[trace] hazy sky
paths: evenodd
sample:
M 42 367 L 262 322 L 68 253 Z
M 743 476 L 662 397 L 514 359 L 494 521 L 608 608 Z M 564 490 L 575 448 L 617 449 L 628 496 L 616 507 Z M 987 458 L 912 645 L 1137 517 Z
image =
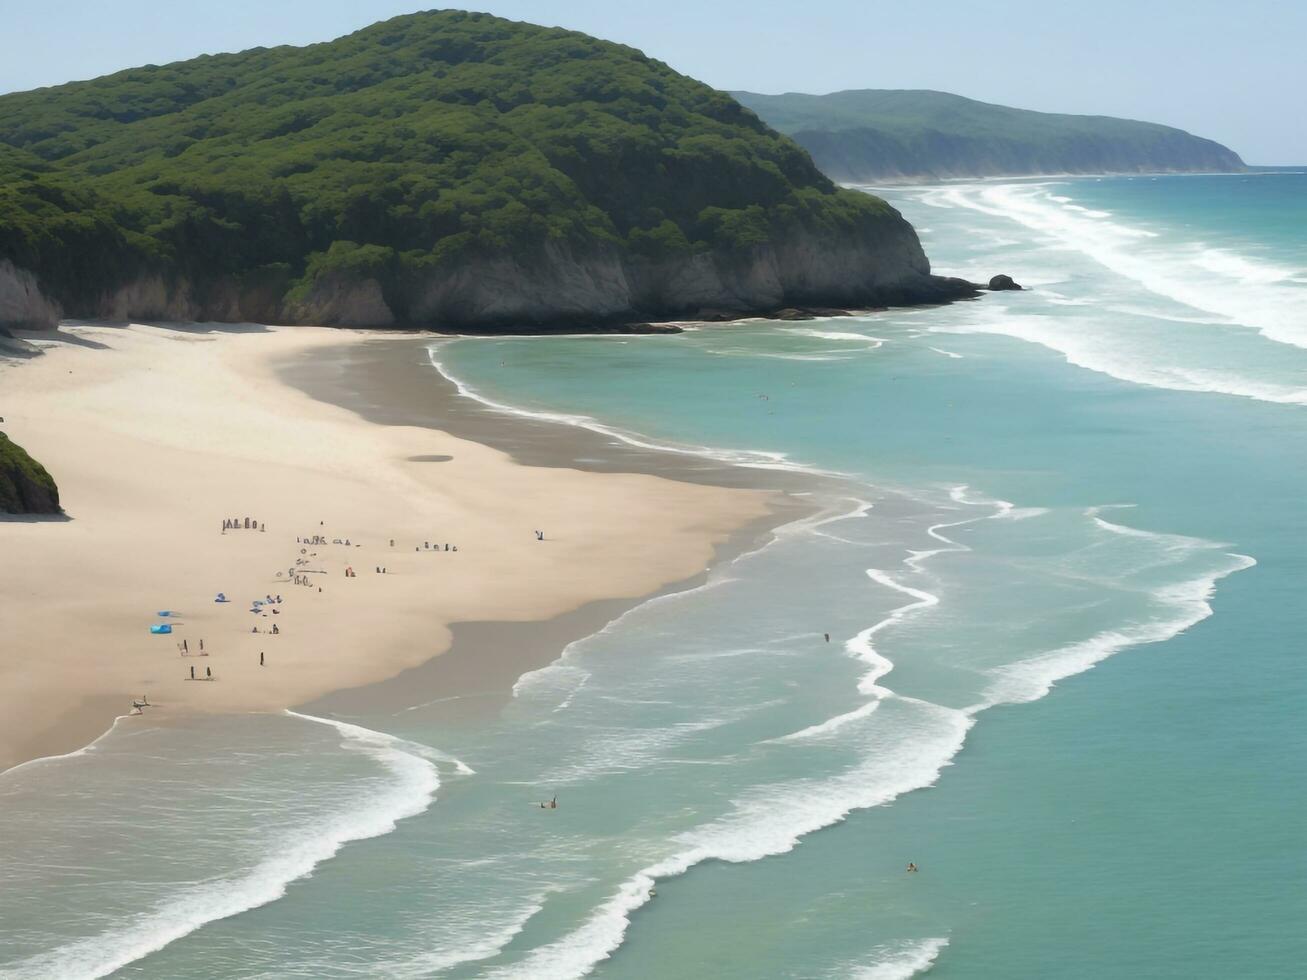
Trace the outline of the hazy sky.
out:
M 1171 124 L 1228 144 L 1252 164 L 1307 163 L 1307 41 L 1306 0 L 1244 0 L 1240 3 L 1205 0 L 898 0 L 807 0 L 803 2 L 715 0 L 479 0 L 475 7 L 512 18 L 568 27 L 632 45 L 713 86 L 768 92 L 824 92 L 848 88 L 932 88 L 1025 108 L 1122 116 Z M 0 0 L 0 93 L 96 76 L 128 67 L 256 46 L 324 41 L 393 15 L 424 9 L 423 4 L 388 0 L 74 0 Z

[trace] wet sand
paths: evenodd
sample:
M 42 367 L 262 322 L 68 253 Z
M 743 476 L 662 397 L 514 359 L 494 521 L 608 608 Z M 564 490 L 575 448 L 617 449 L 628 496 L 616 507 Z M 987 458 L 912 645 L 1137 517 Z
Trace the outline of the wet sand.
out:
M 324 349 L 278 362 L 278 373 L 287 383 L 319 399 L 344 407 L 379 425 L 427 426 L 504 451 L 526 466 L 573 468 L 598 473 L 639 473 L 708 486 L 775 491 L 770 512 L 744 524 L 716 546 L 710 568 L 764 544 L 777 526 L 812 512 L 812 504 L 787 492 L 812 489 L 813 478 L 788 472 L 735 466 L 697 455 L 644 448 L 577 426 L 498 411 L 464 395 L 431 365 L 427 346 L 444 339 L 431 335 L 416 335 Z M 449 651 L 395 677 L 360 688 L 335 692 L 302 707 L 308 713 L 343 717 L 390 713 L 440 700 L 444 721 L 478 717 L 503 705 L 520 675 L 554 661 L 569 643 L 595 633 L 628 610 L 655 596 L 696 587 L 707 578 L 706 570 L 638 598 L 594 601 L 542 622 L 483 621 L 454 623 Z M 675 342 L 674 338 L 651 338 L 648 342 Z

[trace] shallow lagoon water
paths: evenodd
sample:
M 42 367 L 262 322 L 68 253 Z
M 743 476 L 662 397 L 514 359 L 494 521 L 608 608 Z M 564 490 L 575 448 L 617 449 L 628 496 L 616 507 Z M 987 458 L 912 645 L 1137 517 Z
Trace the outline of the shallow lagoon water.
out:
M 88 753 L 3 777 L 0 968 L 16 976 L 534 976 L 908 977 L 1294 976 L 1304 959 L 1304 683 L 1296 637 L 1304 635 L 1307 354 L 1297 343 L 1307 254 L 1280 217 L 1305 201 L 1303 176 L 995 182 L 887 192 L 921 230 L 939 272 L 1010 273 L 1034 289 L 946 307 L 801 323 L 744 322 L 670 337 L 472 340 L 438 344 L 431 357 L 471 393 L 522 411 L 564 415 L 622 436 L 765 466 L 812 469 L 817 514 L 784 528 L 773 543 L 716 570 L 701 590 L 648 602 L 518 682 L 510 705 L 488 721 L 453 720 L 437 701 L 386 717 L 211 720 L 159 735 L 109 736 Z

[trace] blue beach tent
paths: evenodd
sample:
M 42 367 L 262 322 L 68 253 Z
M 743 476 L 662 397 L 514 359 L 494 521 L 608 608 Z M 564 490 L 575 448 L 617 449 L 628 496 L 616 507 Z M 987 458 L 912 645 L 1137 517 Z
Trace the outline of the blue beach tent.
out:
M 153 634 L 171 634 L 173 629 L 172 624 L 156 624 L 150 626 L 150 632 Z

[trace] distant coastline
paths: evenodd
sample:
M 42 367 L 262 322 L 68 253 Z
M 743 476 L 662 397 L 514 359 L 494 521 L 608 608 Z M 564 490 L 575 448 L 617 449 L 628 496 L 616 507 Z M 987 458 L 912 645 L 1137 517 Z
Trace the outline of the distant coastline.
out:
M 1104 116 L 1041 112 L 988 103 L 932 90 L 862 89 L 815 95 L 793 92 L 776 95 L 739 91 L 731 93 L 770 125 L 792 137 L 810 153 L 818 167 L 832 179 L 845 183 L 871 184 L 922 183 L 939 180 L 1037 176 L 1049 174 L 1101 174 L 1242 172 L 1247 166 L 1236 152 L 1216 142 L 1166 125 Z

